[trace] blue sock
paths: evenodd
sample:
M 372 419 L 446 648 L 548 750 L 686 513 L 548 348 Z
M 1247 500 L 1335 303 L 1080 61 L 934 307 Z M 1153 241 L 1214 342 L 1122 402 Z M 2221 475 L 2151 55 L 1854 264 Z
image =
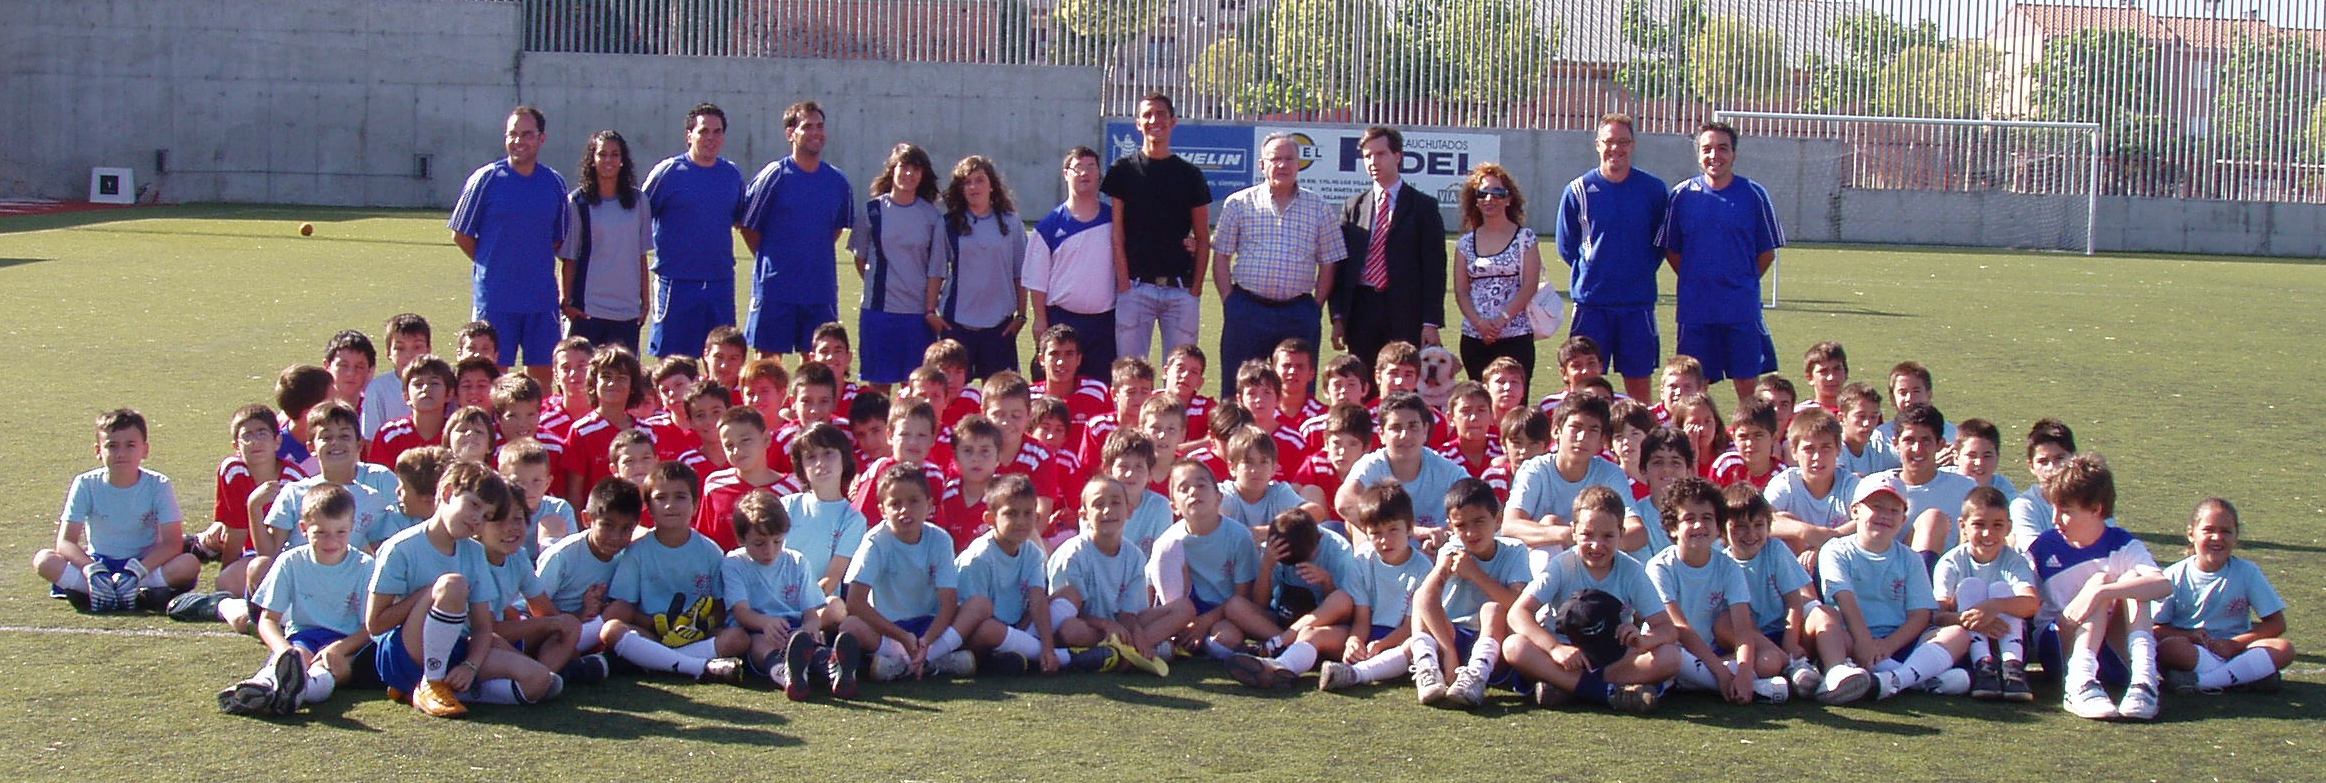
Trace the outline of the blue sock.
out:
M 1920 554 L 1925 564 L 1925 572 L 1935 571 L 1935 566 L 1940 557 L 1940 552 L 1920 552 Z
M 1589 668 L 1580 677 L 1574 693 L 1577 698 L 1588 703 L 1604 706 L 1609 705 L 1612 687 L 1604 678 L 1603 671 L 1599 668 Z

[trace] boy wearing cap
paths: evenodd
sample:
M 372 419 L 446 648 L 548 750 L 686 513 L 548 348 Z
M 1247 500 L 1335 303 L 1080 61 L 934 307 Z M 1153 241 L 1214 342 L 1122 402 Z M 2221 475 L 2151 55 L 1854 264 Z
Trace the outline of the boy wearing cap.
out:
M 1679 666 L 1673 626 L 1664 621 L 1665 606 L 1640 563 L 1618 551 L 1625 504 L 1612 489 L 1595 485 L 1584 489 L 1573 502 L 1573 547 L 1551 558 L 1507 611 L 1513 633 L 1503 644 L 1507 662 L 1534 683 L 1533 700 L 1539 706 L 1561 706 L 1578 698 L 1631 713 L 1652 712 Z
M 1858 531 L 1852 536 L 1832 539 L 1820 548 L 1817 568 L 1820 591 L 1839 614 L 1840 622 L 1815 629 L 1814 634 L 1845 634 L 1848 658 L 1827 671 L 1818 699 L 1828 704 L 1854 701 L 1870 690 L 1885 700 L 1908 688 L 1921 687 L 1949 695 L 1969 692 L 1969 674 L 1953 666 L 1967 652 L 1969 636 L 1960 626 L 1950 626 L 1925 636 L 1937 605 L 1923 560 L 1898 537 L 1906 522 L 1908 502 L 1900 480 L 1892 473 L 1877 473 L 1861 479 L 1852 496 L 1851 517 Z

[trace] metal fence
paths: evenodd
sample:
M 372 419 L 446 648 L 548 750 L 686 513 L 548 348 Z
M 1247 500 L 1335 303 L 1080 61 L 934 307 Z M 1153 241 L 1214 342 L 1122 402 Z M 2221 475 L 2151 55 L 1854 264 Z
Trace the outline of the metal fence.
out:
M 1185 117 L 1206 120 L 1282 120 L 1535 129 L 1588 129 L 1606 111 L 1630 112 L 1646 131 L 1684 131 L 1719 109 L 1920 117 L 2101 122 L 2104 193 L 2251 200 L 2326 201 L 2326 3 L 2314 0 L 1238 0 L 516 0 L 524 5 L 527 49 L 537 51 L 1079 65 L 1102 70 L 1102 114 L 1123 115 L 1149 89 L 1173 94 Z M 1973 184 L 2001 169 L 2057 169 L 2049 138 L 2026 142 L 1975 131 L 1855 131 L 1824 122 L 1773 125 L 1777 132 L 1841 139 L 1873 158 L 1911 149 L 1930 177 Z

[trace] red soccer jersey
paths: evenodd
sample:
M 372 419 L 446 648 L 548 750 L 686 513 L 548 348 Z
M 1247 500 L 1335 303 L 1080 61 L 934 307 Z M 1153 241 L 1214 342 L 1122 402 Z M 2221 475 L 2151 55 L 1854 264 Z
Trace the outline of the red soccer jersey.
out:
M 1723 487 L 1741 481 L 1748 481 L 1756 488 L 1765 489 L 1769 481 L 1783 469 L 1782 461 L 1771 459 L 1769 472 L 1757 475 L 1751 474 L 1745 458 L 1736 450 L 1732 449 L 1721 453 L 1711 464 L 1709 479 Z
M 1440 454 L 1463 468 L 1471 477 L 1483 480 L 1487 472 L 1496 461 L 1502 457 L 1503 451 L 1499 443 L 1499 439 L 1490 437 L 1487 441 L 1483 458 L 1476 460 L 1469 459 L 1459 447 L 1453 447 L 1435 450 Z
M 1103 468 L 1102 462 L 1104 446 L 1107 439 L 1120 429 L 1117 418 L 1112 412 L 1091 417 L 1083 426 L 1079 443 L 1074 455 L 1077 463 L 1089 471 L 1095 472 Z
M 1052 457 L 1047 449 L 1029 439 L 1022 439 L 1020 450 L 1012 457 L 1005 457 L 997 470 L 997 474 L 1017 474 L 1029 476 L 1037 493 L 1040 497 L 1051 499 L 1056 507 L 1066 507 L 1070 501 L 1066 498 L 1064 465 Z
M 1188 451 L 1182 458 L 1203 464 L 1211 471 L 1215 480 L 1222 481 L 1230 480 L 1227 461 L 1216 452 L 1209 445 L 1202 445 Z
M 986 518 L 986 504 L 982 495 L 970 498 L 957 478 L 946 483 L 941 493 L 936 516 L 932 521 L 949 534 L 957 555 L 980 536 L 992 529 Z
M 857 475 L 848 490 L 848 495 L 853 506 L 863 514 L 870 527 L 878 527 L 885 519 L 880 510 L 880 500 L 877 494 L 878 478 L 899 462 L 894 457 L 884 457 L 870 463 L 868 467 Z M 948 479 L 945 469 L 935 462 L 931 461 L 922 464 L 924 475 L 933 494 L 942 490 Z
M 1209 436 L 1210 413 L 1216 404 L 1214 399 L 1199 393 L 1183 401 L 1186 413 L 1185 439 L 1198 440 Z
M 1287 481 L 1297 486 L 1316 486 L 1323 494 L 1327 511 L 1327 521 L 1338 521 L 1338 511 L 1334 501 L 1343 478 L 1326 455 L 1320 452 L 1309 455 L 1295 470 Z
M 767 454 L 767 460 L 770 467 L 780 473 L 789 474 L 794 472 L 794 463 L 790 455 L 790 445 L 799 438 L 812 423 L 804 425 L 796 421 L 785 423 L 773 432 Z M 846 418 L 834 417 L 827 422 L 848 436 L 853 447 L 853 435 Z
M 754 490 L 765 489 L 782 496 L 789 493 L 783 478 L 764 485 L 755 485 L 745 480 L 736 469 L 730 468 L 712 473 L 705 481 L 693 524 L 694 529 L 720 546 L 722 551 L 732 550 L 739 545 L 732 518 L 736 506 L 745 495 Z
M 249 499 L 261 483 L 241 457 L 237 455 L 224 459 L 217 469 L 213 519 L 230 529 L 247 530 L 250 524 Z M 268 478 L 286 484 L 305 478 L 306 474 L 294 463 L 278 460 L 280 466 L 276 475 Z
M 553 396 L 544 400 L 541 406 L 538 428 L 542 432 L 553 433 L 562 439 L 569 434 L 574 418 L 563 396 Z M 587 399 L 573 401 L 586 404 Z M 585 406 L 580 410 L 588 410 Z
M 697 448 L 701 445 L 698 436 L 668 411 L 662 411 L 639 421 L 648 428 L 654 437 L 657 459 L 666 461 L 675 460 L 687 450 Z
M 1295 424 L 1302 424 L 1310 419 L 1322 416 L 1329 412 L 1329 407 L 1314 396 L 1310 396 L 1297 410 L 1280 412 L 1281 418 Z
M 1075 425 L 1085 424 L 1090 418 L 1112 412 L 1112 407 L 1109 388 L 1104 382 L 1088 378 L 1078 378 L 1074 389 L 1068 393 L 1060 396 L 1067 405 Z M 1031 384 L 1033 394 L 1040 396 L 1048 395 L 1048 380 Z
M 964 389 L 961 393 L 945 404 L 940 412 L 941 429 L 948 432 L 963 418 L 971 414 L 980 413 L 982 396 L 976 389 Z
M 592 411 L 574 422 L 571 436 L 566 445 L 560 467 L 567 476 L 580 476 L 582 498 L 601 480 L 611 475 L 609 452 L 612 439 L 622 431 L 597 412 Z M 646 429 L 651 440 L 654 431 Z M 637 427 L 638 423 L 633 419 L 632 426 Z
M 440 427 L 436 432 L 422 433 L 412 417 L 407 416 L 389 421 L 382 425 L 363 454 L 362 461 L 392 467 L 401 454 L 411 449 L 427 446 L 442 445 L 442 432 Z
M 1498 454 L 1493 458 L 1485 471 L 1477 477 L 1484 481 L 1495 493 L 1497 498 L 1507 503 L 1516 466 L 1512 465 L 1508 454 Z
M 1271 436 L 1278 448 L 1278 467 L 1276 478 L 1280 480 L 1288 479 L 1301 463 L 1305 461 L 1312 450 L 1298 427 L 1280 417 L 1278 426 Z

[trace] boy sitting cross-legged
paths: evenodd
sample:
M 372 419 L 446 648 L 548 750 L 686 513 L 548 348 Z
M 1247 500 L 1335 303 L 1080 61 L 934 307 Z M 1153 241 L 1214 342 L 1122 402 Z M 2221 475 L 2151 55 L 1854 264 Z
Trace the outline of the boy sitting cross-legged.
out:
M 792 521 L 779 497 L 758 489 L 744 496 L 731 514 L 743 546 L 727 553 L 721 567 L 724 596 L 735 623 L 750 637 L 749 661 L 779 686 L 793 702 L 809 697 L 818 677 L 826 679 L 835 698 L 855 697 L 861 649 L 857 640 L 863 623 L 846 618 L 843 600 L 825 594 L 818 583 L 818 576 L 799 552 L 785 547 Z M 834 629 L 832 644 L 820 644 L 825 629 Z
M 219 708 L 231 714 L 291 714 L 299 707 L 328 699 L 337 683 L 353 676 L 356 664 L 372 667 L 369 636 L 362 633 L 362 618 L 357 615 L 373 566 L 372 558 L 349 545 L 354 524 L 355 498 L 342 487 L 328 486 L 307 494 L 301 512 L 309 543 L 285 553 L 254 595 L 253 602 L 265 611 L 258 621 L 258 635 L 270 652 L 266 663 L 253 677 L 218 693 Z
M 1085 483 L 1081 500 L 1083 531 L 1058 548 L 1048 560 L 1048 588 L 1056 641 L 1068 647 L 1108 647 L 1131 666 L 1163 676 L 1169 675 L 1170 636 L 1193 617 L 1192 603 L 1184 599 L 1150 607 L 1145 569 L 1146 553 L 1126 537 L 1126 521 L 1131 512 L 1126 482 L 1105 476 L 1095 476 Z M 1111 436 L 1108 451 L 1133 451 L 1128 443 L 1145 443 L 1144 437 L 1129 432 Z
M 658 464 L 643 487 L 652 533 L 633 542 L 616 564 L 600 640 L 612 653 L 648 671 L 678 673 L 700 681 L 742 682 L 745 665 L 740 657 L 750 646 L 749 634 L 729 624 L 722 603 L 721 563 L 725 553 L 690 525 L 695 519 L 697 478 L 685 464 L 667 460 Z
M 845 578 L 848 615 L 866 625 L 858 634 L 858 643 L 873 646 L 873 680 L 888 681 L 909 675 L 917 677 L 929 671 L 958 677 L 972 672 L 976 663 L 957 627 L 959 575 L 949 534 L 928 522 L 934 503 L 925 475 L 916 469 L 896 465 L 878 478 L 878 490 L 882 498 L 882 526 L 864 535 L 848 565 Z
M 1506 613 L 1513 633 L 1503 644 L 1507 661 L 1522 675 L 1534 681 L 1533 700 L 1538 706 L 1561 706 L 1577 699 L 1641 714 L 1655 709 L 1680 662 L 1672 646 L 1675 626 L 1665 621 L 1666 610 L 1642 565 L 1617 551 L 1624 506 L 1616 488 L 1592 485 L 1577 493 L 1571 509 L 1573 547 L 1550 558 Z M 1556 613 L 1556 630 L 1546 624 Z
M 1510 632 L 1503 614 L 1530 580 L 1529 551 L 1516 540 L 1498 537 L 1502 508 L 1491 487 L 1478 479 L 1457 480 L 1443 500 L 1451 536 L 1416 595 L 1413 610 L 1415 631 L 1408 647 L 1417 696 L 1424 705 L 1449 699 L 1464 706 L 1482 705 L 1485 691 L 1499 667 L 1501 640 Z M 1365 673 L 1348 666 L 1350 681 L 1362 680 L 1361 673 L 1393 678 L 1397 672 L 1375 663 Z M 1329 689 L 1340 686 L 1339 665 L 1327 664 L 1319 687 Z

